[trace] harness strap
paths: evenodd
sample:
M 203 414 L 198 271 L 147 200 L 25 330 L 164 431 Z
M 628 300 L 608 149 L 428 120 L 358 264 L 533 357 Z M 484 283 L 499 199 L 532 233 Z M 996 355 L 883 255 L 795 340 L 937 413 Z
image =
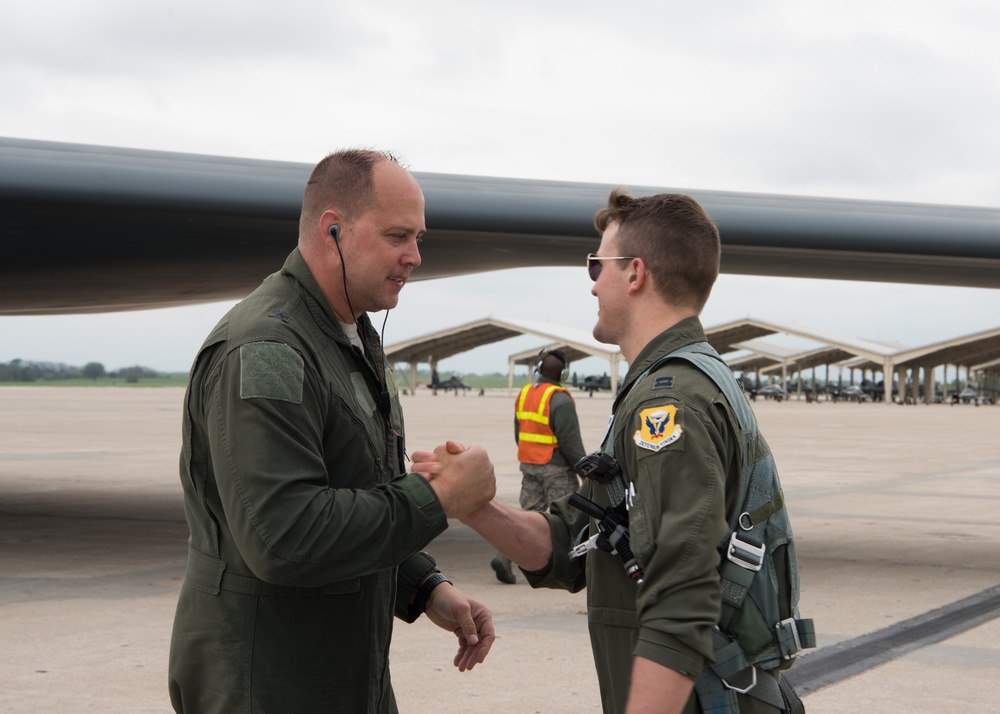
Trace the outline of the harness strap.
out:
M 784 676 L 780 676 L 778 681 L 785 703 L 785 710 L 787 714 L 805 714 L 805 710 L 804 705 L 789 681 Z
M 709 344 L 701 342 L 683 346 L 658 360 L 638 379 L 636 383 L 671 359 L 683 359 L 691 363 L 709 377 L 724 394 L 735 414 L 741 431 L 742 464 L 741 487 L 744 497 L 741 509 L 729 526 L 730 535 L 724 551 L 727 559 L 720 572 L 724 603 L 730 607 L 723 609 L 720 626 L 726 629 L 736 611 L 741 607 L 756 573 L 762 565 L 765 551 L 764 528 L 753 527 L 764 522 L 784 504 L 783 496 L 771 494 L 765 481 L 769 470 L 770 451 L 764 448 L 759 429 L 748 402 L 738 387 L 729 368 Z
M 788 660 L 796 656 L 803 649 L 817 647 L 815 628 L 813 618 L 789 618 L 778 623 L 775 627 L 779 651 L 783 659 Z
M 729 524 L 730 533 L 721 545 L 724 557 L 720 570 L 723 603 L 718 627 L 713 629 L 713 651 L 715 664 L 705 668 L 694 686 L 703 714 L 739 714 L 739 694 L 752 697 L 784 712 L 804 714 L 801 702 L 788 682 L 778 673 L 773 674 L 751 664 L 739 643 L 724 633 L 743 604 L 752 583 L 764 564 L 766 555 L 765 532 L 768 520 L 785 506 L 782 490 L 773 491 L 772 475 L 775 470 L 773 457 L 762 436 L 751 408 L 728 366 L 709 344 L 702 342 L 687 345 L 659 359 L 639 376 L 631 388 L 671 359 L 684 359 L 706 374 L 724 394 L 736 417 L 741 433 L 742 467 L 740 477 L 742 506 Z M 791 617 L 775 625 L 775 645 L 771 645 L 771 654 L 787 660 L 795 656 L 804 648 L 816 646 L 813 620 Z M 622 474 L 607 484 L 610 503 L 618 506 L 624 499 L 629 484 Z M 614 456 L 614 416 L 611 417 L 602 447 L 609 456 Z
M 739 704 L 735 691 L 725 687 L 721 679 L 712 672 L 710 668 L 706 668 L 701 676 L 695 683 L 695 689 L 700 707 L 703 714 L 739 714 Z
M 750 688 L 743 691 L 724 680 L 709 667 L 705 669 L 695 684 L 695 689 L 702 714 L 740 714 L 738 693 L 757 699 L 786 713 L 786 703 L 783 694 L 785 684 L 783 676 L 777 679 L 767 673 L 756 669 L 750 666 L 750 670 L 755 681 L 751 683 Z M 790 713 L 795 710 L 787 709 Z
M 714 633 L 716 663 L 704 670 L 694 686 L 703 714 L 736 714 L 740 711 L 738 693 L 754 698 L 785 712 L 785 701 L 779 680 L 768 673 L 749 664 L 742 650 L 736 642 L 730 642 L 716 629 Z

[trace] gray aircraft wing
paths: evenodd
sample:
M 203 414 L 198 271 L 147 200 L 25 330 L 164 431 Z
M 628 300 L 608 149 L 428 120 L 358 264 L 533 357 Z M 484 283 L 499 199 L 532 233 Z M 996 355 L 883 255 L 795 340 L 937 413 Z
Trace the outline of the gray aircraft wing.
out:
M 296 243 L 301 196 L 312 165 L 305 164 L 0 138 L 0 315 L 81 313 L 150 308 L 234 298 L 247 294 L 283 261 Z M 987 287 L 1000 287 L 1000 209 L 695 190 L 682 190 L 698 199 L 717 222 L 723 241 L 722 270 L 728 273 Z M 423 261 L 413 280 L 529 266 L 583 266 L 585 255 L 599 245 L 592 219 L 614 185 L 453 175 L 414 172 L 425 193 L 428 232 L 421 249 Z M 679 191 L 663 187 L 627 186 L 635 195 Z

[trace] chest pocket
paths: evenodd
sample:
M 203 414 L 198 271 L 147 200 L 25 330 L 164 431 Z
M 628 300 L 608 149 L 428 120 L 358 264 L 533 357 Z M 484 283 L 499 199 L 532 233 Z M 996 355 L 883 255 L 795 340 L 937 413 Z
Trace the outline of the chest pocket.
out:
M 386 443 L 392 435 L 387 432 L 386 424 L 379 411 L 363 374 L 358 371 L 353 371 L 340 380 L 336 380 L 330 384 L 330 410 L 324 455 L 333 488 L 370 488 L 392 479 L 391 462 L 386 457 Z

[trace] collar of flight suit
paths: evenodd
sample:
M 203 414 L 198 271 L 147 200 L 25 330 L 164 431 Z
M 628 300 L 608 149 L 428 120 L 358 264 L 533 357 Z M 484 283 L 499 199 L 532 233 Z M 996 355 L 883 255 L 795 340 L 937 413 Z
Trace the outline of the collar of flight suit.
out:
M 697 315 L 684 319 L 659 334 L 642 348 L 629 369 L 615 399 L 614 408 L 618 406 L 631 389 L 636 380 L 659 358 L 683 346 L 694 343 L 706 341 L 705 331 Z

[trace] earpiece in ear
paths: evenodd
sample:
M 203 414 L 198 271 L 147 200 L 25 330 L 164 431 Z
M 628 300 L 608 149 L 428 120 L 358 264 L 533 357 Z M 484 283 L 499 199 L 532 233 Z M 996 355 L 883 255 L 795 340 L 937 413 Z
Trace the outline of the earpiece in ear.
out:
M 635 274 L 633 274 L 629 276 L 629 282 L 632 283 L 636 281 L 637 279 L 637 275 Z
M 340 229 L 338 224 L 333 224 L 328 228 L 329 235 L 333 238 L 335 242 L 339 243 Z

